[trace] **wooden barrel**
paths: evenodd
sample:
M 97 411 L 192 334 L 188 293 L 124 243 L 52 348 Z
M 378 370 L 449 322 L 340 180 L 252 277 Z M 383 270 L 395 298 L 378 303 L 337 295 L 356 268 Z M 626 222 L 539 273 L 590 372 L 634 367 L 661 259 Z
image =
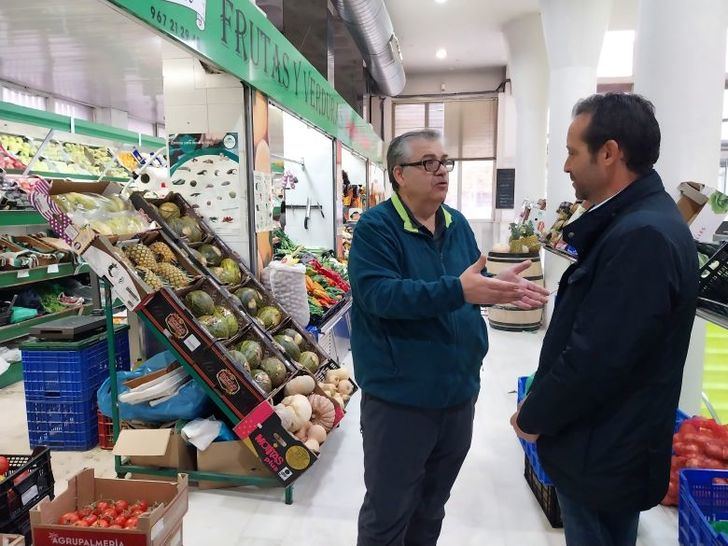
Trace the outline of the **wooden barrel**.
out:
M 543 308 L 532 310 L 523 310 L 511 305 L 494 305 L 488 309 L 488 319 L 491 327 L 498 330 L 518 332 L 525 331 L 536 331 L 541 327 L 543 316 Z M 502 271 L 525 260 L 532 260 L 532 264 L 521 276 L 544 287 L 543 271 L 539 254 L 519 253 L 503 253 L 489 252 L 487 266 L 488 272 L 496 275 Z

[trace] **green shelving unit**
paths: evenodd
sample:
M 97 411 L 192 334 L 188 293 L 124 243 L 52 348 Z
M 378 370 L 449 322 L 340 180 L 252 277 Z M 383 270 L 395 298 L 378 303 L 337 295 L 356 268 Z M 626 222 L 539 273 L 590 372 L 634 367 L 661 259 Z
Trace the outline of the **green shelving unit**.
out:
M 0 211 L 0 227 L 11 227 L 29 225 L 43 225 L 48 224 L 44 217 L 34 210 L 8 210 L 6 211 Z
M 0 272 L 0 289 L 30 284 L 82 274 L 90 272 L 90 267 L 86 264 L 77 265 L 72 263 L 64 263 L 62 264 L 57 264 L 57 272 L 48 272 L 54 266 L 44 266 L 28 269 L 13 270 Z
M 90 304 L 81 308 L 77 307 L 55 313 L 44 315 L 15 324 L 10 324 L 6 326 L 0 327 L 0 344 L 27 336 L 31 327 L 57 319 L 78 314 L 80 309 L 83 310 L 82 314 L 89 314 L 92 308 Z
M 0 389 L 11 385 L 19 382 L 23 380 L 23 375 L 22 362 L 15 362 L 10 364 L 10 366 L 8 370 L 0 376 Z

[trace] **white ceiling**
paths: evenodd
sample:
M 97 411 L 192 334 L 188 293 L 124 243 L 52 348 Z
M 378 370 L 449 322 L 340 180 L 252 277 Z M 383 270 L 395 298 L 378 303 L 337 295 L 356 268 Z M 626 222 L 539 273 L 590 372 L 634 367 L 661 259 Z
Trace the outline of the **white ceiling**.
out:
M 0 0 L 0 78 L 81 102 L 102 107 L 112 107 L 129 112 L 132 116 L 148 121 L 163 122 L 162 96 L 162 65 L 161 38 L 148 29 L 118 13 L 102 0 Z
M 467 71 L 487 67 L 507 65 L 507 50 L 502 28 L 508 21 L 525 14 L 539 11 L 539 0 L 449 0 L 441 4 L 431 0 L 385 0 L 397 36 L 402 50 L 406 74 L 422 72 L 432 73 L 441 70 Z M 610 28 L 616 30 L 635 28 L 638 0 L 615 0 Z M 435 56 L 436 50 L 444 47 L 447 51 L 447 58 L 439 61 Z

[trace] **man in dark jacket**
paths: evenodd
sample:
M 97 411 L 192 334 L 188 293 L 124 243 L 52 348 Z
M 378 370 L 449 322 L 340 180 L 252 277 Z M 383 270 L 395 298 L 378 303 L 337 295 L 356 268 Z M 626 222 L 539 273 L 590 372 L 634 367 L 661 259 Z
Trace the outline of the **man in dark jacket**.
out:
M 527 398 L 511 421 L 518 435 L 536 442 L 541 462 L 557 488 L 568 546 L 628 546 L 636 543 L 639 512 L 655 506 L 665 495 L 669 479 L 672 434 L 698 294 L 697 253 L 692 237 L 672 198 L 665 191 L 659 175 L 652 169 L 659 156 L 660 132 L 652 103 L 635 94 L 611 94 L 591 96 L 577 104 L 567 138 L 568 157 L 564 170 L 570 174 L 578 198 L 593 203 L 588 212 L 564 229 L 564 239 L 578 251 L 579 261 L 568 268 L 560 282 L 555 311 L 542 347 L 538 370 Z
M 393 139 L 387 154 L 389 176 L 395 190 L 393 197 L 362 215 L 355 231 L 349 258 L 349 271 L 353 296 L 352 323 L 352 348 L 356 377 L 362 389 L 361 424 L 363 438 L 366 494 L 359 516 L 358 546 L 435 546 L 445 513 L 444 506 L 470 445 L 475 403 L 480 386 L 480 368 L 488 347 L 487 333 L 479 305 L 511 302 L 525 309 L 543 306 L 549 292 L 517 276 L 531 264 L 527 261 L 493 279 L 483 275 L 485 262 L 466 219 L 459 212 L 443 205 L 448 190 L 448 174 L 455 162 L 447 158 L 437 131 L 416 131 Z

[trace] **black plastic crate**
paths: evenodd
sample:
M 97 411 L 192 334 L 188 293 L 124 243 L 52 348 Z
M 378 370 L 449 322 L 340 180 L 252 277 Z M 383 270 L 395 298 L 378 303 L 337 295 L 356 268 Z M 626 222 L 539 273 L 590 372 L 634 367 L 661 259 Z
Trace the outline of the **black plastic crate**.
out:
M 18 528 L 18 521 L 28 514 L 29 510 L 47 495 L 53 498 L 54 484 L 54 479 L 51 467 L 51 453 L 49 447 L 39 446 L 33 450 L 32 455 L 5 455 L 9 464 L 9 473 L 0 484 L 0 532 L 23 534 Z
M 728 316 L 728 242 L 724 242 L 718 250 L 700 270 L 700 306 L 706 306 L 704 302 L 706 299 L 711 303 L 710 310 L 723 315 Z
M 32 531 L 29 513 L 29 511 L 22 514 L 2 528 L 0 528 L 0 533 L 10 535 L 20 535 L 24 537 L 26 546 L 30 546 L 33 544 L 32 537 Z
M 524 476 L 527 482 L 543 511 L 546 517 L 553 528 L 563 528 L 562 518 L 555 487 L 552 485 L 545 485 L 540 482 L 534 469 L 529 460 L 528 455 L 525 458 L 525 465 Z

